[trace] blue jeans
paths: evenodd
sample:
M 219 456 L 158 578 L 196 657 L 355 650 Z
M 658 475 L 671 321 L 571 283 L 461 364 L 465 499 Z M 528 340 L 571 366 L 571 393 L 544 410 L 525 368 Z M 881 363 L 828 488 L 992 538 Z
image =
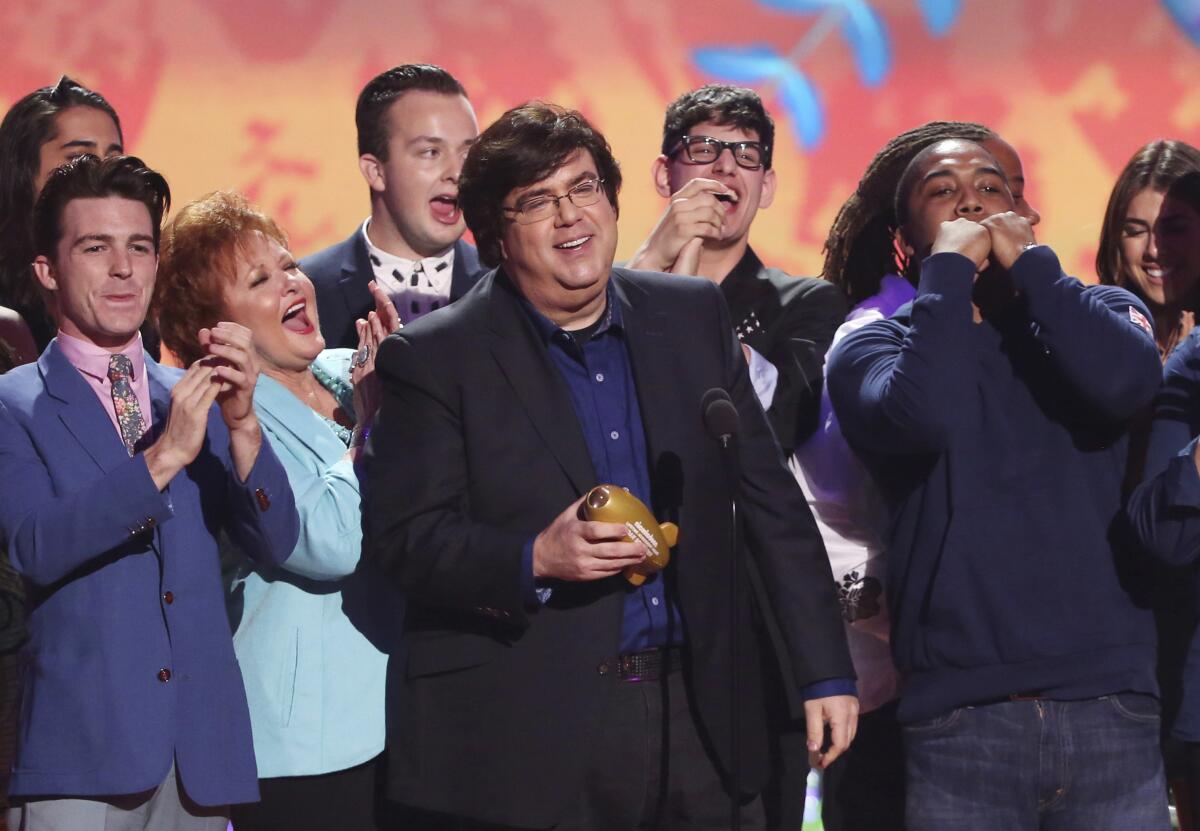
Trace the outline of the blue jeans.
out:
M 1121 693 L 1083 701 L 1019 700 L 957 709 L 939 717 L 906 725 L 903 730 L 907 779 L 906 819 L 908 831 L 1163 831 L 1170 828 L 1159 740 L 1159 705 L 1152 696 Z

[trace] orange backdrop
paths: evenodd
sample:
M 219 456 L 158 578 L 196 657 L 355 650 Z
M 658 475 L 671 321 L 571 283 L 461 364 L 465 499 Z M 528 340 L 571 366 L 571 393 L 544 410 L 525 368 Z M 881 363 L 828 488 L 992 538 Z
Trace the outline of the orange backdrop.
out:
M 167 174 L 179 204 L 215 188 L 239 188 L 283 223 L 300 255 L 343 238 L 366 214 L 366 192 L 356 167 L 353 109 L 357 92 L 371 75 L 397 62 L 424 61 L 443 64 L 467 86 L 483 125 L 514 104 L 536 96 L 580 109 L 607 134 L 625 171 L 618 256 L 627 257 L 650 229 L 663 205 L 648 180 L 665 105 L 681 91 L 711 80 L 692 60 L 695 47 L 763 45 L 792 56 L 820 96 L 827 131 L 819 146 L 802 149 L 773 91 L 766 94 L 780 122 L 775 159 L 781 183 L 777 202 L 757 220 L 751 239 L 766 261 L 805 275 L 818 270 L 825 231 L 872 154 L 892 135 L 925 119 L 948 118 L 986 121 L 1023 154 L 1031 199 L 1045 217 L 1038 236 L 1058 249 L 1067 268 L 1087 280 L 1107 194 L 1117 171 L 1139 145 L 1158 136 L 1200 142 L 1200 52 L 1158 0 L 967 0 L 938 4 L 915 0 L 793 0 L 792 7 L 854 5 L 874 11 L 891 47 L 889 68 L 880 84 L 867 86 L 856 70 L 853 51 L 827 17 L 778 9 L 783 0 L 287 0 L 6 0 L 0 7 L 0 106 L 66 72 L 104 93 L 122 115 L 128 148 Z M 947 31 L 935 35 L 920 8 L 939 5 L 957 12 Z

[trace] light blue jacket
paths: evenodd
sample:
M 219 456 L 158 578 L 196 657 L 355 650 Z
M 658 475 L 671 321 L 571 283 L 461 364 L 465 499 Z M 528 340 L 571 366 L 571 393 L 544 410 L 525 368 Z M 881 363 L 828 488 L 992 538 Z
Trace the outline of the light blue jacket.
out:
M 324 419 L 276 381 L 261 373 L 255 391 L 255 406 L 261 424 L 284 467 L 293 490 L 300 519 L 300 540 L 283 568 L 263 568 L 240 558 L 230 589 L 230 614 L 235 627 L 234 646 L 243 671 L 260 778 L 321 774 L 342 770 L 369 760 L 383 751 L 385 738 L 384 696 L 390 632 L 397 632 L 402 611 L 400 598 L 360 565 L 362 538 L 359 483 L 345 446 Z M 334 377 L 348 378 L 351 349 L 325 350 L 314 363 Z

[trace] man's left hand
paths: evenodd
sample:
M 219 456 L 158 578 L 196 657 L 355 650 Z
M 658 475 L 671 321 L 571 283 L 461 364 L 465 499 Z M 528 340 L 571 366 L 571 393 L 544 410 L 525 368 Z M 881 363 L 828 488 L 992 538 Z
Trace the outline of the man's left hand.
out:
M 1006 270 L 1010 269 L 1018 257 L 1031 245 L 1037 244 L 1032 227 L 1028 220 L 1011 211 L 993 215 L 980 222 L 989 231 L 992 243 L 992 259 Z
M 804 704 L 810 766 L 824 770 L 849 747 L 856 734 L 859 708 L 858 698 L 848 695 L 837 695 L 807 700 Z M 829 747 L 822 752 L 826 724 L 829 724 L 831 739 Z

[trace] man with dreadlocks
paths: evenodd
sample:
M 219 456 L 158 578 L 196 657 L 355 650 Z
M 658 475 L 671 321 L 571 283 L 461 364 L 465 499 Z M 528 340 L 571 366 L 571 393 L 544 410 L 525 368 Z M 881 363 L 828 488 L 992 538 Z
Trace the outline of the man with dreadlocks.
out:
M 918 280 L 915 299 L 887 320 L 876 320 L 847 335 L 830 356 L 828 390 L 846 437 L 867 464 L 887 504 L 892 651 L 905 682 L 896 717 L 904 726 L 907 825 L 919 829 L 1164 829 L 1168 827 L 1158 734 L 1153 618 L 1126 560 L 1119 521 L 1130 420 L 1150 402 L 1158 382 L 1157 352 L 1144 306 L 1132 294 L 1106 286 L 1087 287 L 1063 273 L 1053 250 L 1035 242 L 1030 221 L 1019 215 L 1001 164 L 977 142 L 947 138 L 917 153 L 900 176 L 894 199 L 897 240 Z
M 827 831 L 864 828 L 885 830 L 903 828 L 904 786 L 901 732 L 895 715 L 901 680 L 892 660 L 889 642 L 890 622 L 886 595 L 882 505 L 874 484 L 843 438 L 826 389 L 822 395 L 817 431 L 796 450 L 795 459 L 802 485 L 821 531 L 839 591 L 863 709 L 857 740 L 847 754 L 826 772 L 822 785 L 823 820 Z M 842 288 L 853 309 L 834 335 L 833 344 L 867 323 L 888 317 L 915 296 L 915 274 L 909 275 L 906 255 L 896 241 L 898 225 L 894 202 L 900 175 L 918 152 L 942 139 L 963 138 L 977 141 L 993 154 L 1010 182 L 1017 212 L 1035 226 L 1041 217 L 1025 198 L 1025 179 L 1020 159 L 1013 148 L 990 129 L 974 122 L 928 122 L 895 137 L 873 158 L 854 192 L 839 211 L 825 245 L 824 279 Z
M 815 428 L 821 388 L 824 355 L 847 309 L 835 286 L 818 279 L 793 277 L 778 269 L 766 267 L 749 246 L 750 229 L 759 209 L 772 204 L 777 184 L 772 164 L 773 122 L 755 91 L 714 83 L 683 94 L 666 109 L 661 154 L 655 159 L 652 170 L 656 191 L 670 202 L 659 222 L 629 263 L 629 267 L 706 277 L 720 286 L 745 353 L 756 393 L 787 456 Z

